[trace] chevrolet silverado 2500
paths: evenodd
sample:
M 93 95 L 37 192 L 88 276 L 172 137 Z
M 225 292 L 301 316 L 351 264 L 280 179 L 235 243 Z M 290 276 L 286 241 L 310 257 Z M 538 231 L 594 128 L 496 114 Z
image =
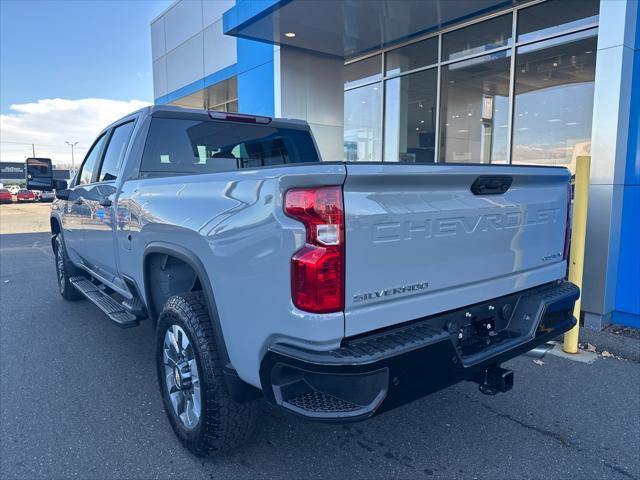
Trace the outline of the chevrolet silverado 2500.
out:
M 50 161 L 30 158 L 27 169 L 30 188 L 57 190 L 51 213 L 51 228 L 60 294 L 69 301 L 87 297 L 119 327 L 133 327 L 144 319 L 155 323 L 157 376 L 166 411 L 175 433 L 190 451 L 200 456 L 239 445 L 252 433 L 258 399 L 307 418 L 323 421 L 358 421 L 464 380 L 477 382 L 483 394 L 510 390 L 514 374 L 500 364 L 562 334 L 576 323 L 571 311 L 580 291 L 565 279 L 570 191 L 567 169 L 528 166 L 322 162 L 306 122 L 157 106 L 135 112 L 106 128 L 96 139 L 71 185 L 51 179 Z

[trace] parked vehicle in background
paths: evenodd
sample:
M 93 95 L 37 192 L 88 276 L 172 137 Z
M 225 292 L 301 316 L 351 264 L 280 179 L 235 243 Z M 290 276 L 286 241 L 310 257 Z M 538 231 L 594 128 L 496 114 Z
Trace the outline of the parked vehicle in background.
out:
M 38 197 L 38 201 L 43 202 L 53 202 L 55 199 L 55 192 L 51 191 L 41 191 Z
M 7 189 L 12 195 L 17 195 L 17 194 L 20 189 L 21 188 L 17 185 L 10 185 L 12 186 L 8 186 Z
M 17 192 L 16 196 L 16 200 L 19 202 L 32 202 L 36 201 L 36 196 L 33 191 L 25 189 L 21 189 Z
M 273 405 L 306 418 L 330 422 L 362 420 L 464 380 L 477 382 L 482 392 L 491 395 L 511 389 L 514 374 L 500 364 L 554 338 L 576 324 L 571 312 L 580 290 L 565 280 L 568 242 L 569 174 L 567 168 L 485 165 L 322 162 L 306 122 L 153 105 L 134 113 L 107 127 L 93 144 L 70 188 L 53 179 L 44 159 L 26 163 L 33 188 L 58 188 L 51 212 L 52 241 L 61 296 L 71 301 L 86 296 L 119 327 L 134 327 L 147 317 L 156 325 L 156 365 L 164 406 L 175 433 L 192 453 L 203 455 L 240 445 L 252 432 L 257 412 L 256 400 L 262 397 Z
M 12 203 L 13 201 L 12 194 L 6 189 L 0 189 L 0 203 Z

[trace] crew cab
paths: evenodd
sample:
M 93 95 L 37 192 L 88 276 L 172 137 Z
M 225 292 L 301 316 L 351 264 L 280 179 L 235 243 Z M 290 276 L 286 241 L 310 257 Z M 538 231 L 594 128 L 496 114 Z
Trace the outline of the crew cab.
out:
M 253 430 L 259 398 L 302 417 L 326 422 L 362 420 L 463 380 L 477 382 L 484 394 L 510 390 L 515 376 L 500 364 L 558 336 L 576 324 L 571 312 L 580 291 L 566 280 L 570 175 L 566 168 L 468 164 L 366 163 L 321 160 L 308 124 L 300 121 L 160 106 L 141 109 L 107 127 L 96 139 L 71 185 L 52 178 L 48 159 L 28 159 L 27 175 L 30 188 L 57 191 L 51 212 L 51 230 L 60 292 L 66 300 L 89 299 L 119 327 L 134 327 L 142 321 L 154 322 L 158 381 L 170 424 L 185 446 L 199 456 L 240 445 Z

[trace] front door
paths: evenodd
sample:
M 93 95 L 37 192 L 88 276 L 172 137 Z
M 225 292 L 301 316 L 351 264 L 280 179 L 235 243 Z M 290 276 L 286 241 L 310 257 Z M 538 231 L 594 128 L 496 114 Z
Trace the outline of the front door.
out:
M 74 261 L 80 260 L 82 263 L 86 263 L 84 256 L 84 240 L 83 219 L 89 212 L 86 204 L 87 188 L 93 181 L 94 176 L 106 139 L 106 135 L 104 134 L 96 140 L 83 162 L 81 167 L 74 180 L 69 197 L 64 206 L 63 221 L 63 237 L 67 251 Z

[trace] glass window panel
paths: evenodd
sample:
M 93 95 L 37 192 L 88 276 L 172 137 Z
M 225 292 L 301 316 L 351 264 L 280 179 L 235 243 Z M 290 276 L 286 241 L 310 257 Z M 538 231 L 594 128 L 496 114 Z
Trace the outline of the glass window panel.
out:
M 106 136 L 102 135 L 94 144 L 91 150 L 86 157 L 80 170 L 77 183 L 81 185 L 84 184 L 88 184 L 93 182 L 93 174 L 96 168 Z
M 205 93 L 205 102 L 206 108 L 210 108 L 224 111 L 224 103 L 238 98 L 237 83 L 237 78 L 235 76 L 217 83 L 206 88 Z
M 573 173 L 577 156 L 590 154 L 597 37 L 584 38 L 588 31 L 518 48 L 516 59 L 512 162 L 518 164 L 538 164 L 567 166 Z
M 490 19 L 458 30 L 452 31 L 443 35 L 443 48 L 442 61 L 452 60 L 471 55 L 480 53 L 504 46 L 510 45 L 512 41 L 512 14 L 508 14 L 502 16 Z
M 552 0 L 520 10 L 518 14 L 518 41 L 528 41 L 559 33 L 571 29 L 593 24 L 598 22 L 600 0 Z
M 133 120 L 115 128 L 108 144 L 100 170 L 98 177 L 99 181 L 112 181 L 116 179 L 124 157 L 134 125 Z
M 221 121 L 205 121 L 167 118 L 152 118 L 140 169 L 143 174 L 173 175 L 178 174 L 205 174 L 238 169 L 296 163 L 320 162 L 314 142 L 308 132 L 303 130 Z
M 234 76 L 227 80 L 228 84 L 228 98 L 231 100 L 239 98 L 238 97 L 238 93 L 237 78 L 238 77 Z
M 441 113 L 440 117 L 441 133 L 440 161 L 449 162 L 482 163 L 503 163 L 507 162 L 509 90 L 510 51 L 498 53 L 466 60 L 448 65 L 442 68 L 441 95 Z
M 431 69 L 396 78 L 386 81 L 385 106 L 385 161 L 398 161 L 412 163 L 433 163 L 435 152 L 436 102 L 437 94 L 437 69 Z
M 429 39 L 393 50 L 386 53 L 386 75 L 392 75 L 437 63 L 438 57 L 438 41 L 437 36 Z
M 348 88 L 382 79 L 381 55 L 375 55 L 375 56 L 353 63 L 344 66 L 344 84 L 345 88 Z
M 382 87 L 380 82 L 377 83 L 354 89 L 345 92 L 344 109 L 344 161 L 381 161 L 381 113 Z

